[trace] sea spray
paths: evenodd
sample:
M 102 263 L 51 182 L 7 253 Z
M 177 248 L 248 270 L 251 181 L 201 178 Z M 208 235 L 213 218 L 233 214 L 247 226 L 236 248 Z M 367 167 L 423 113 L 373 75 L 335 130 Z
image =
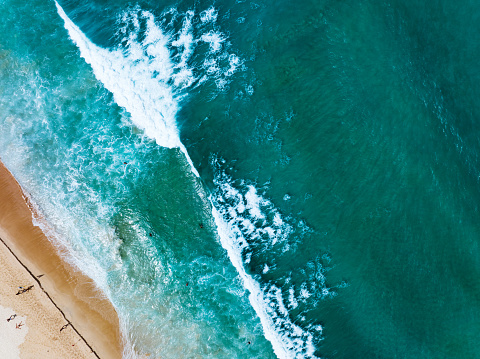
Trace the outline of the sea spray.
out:
M 241 62 L 234 54 L 228 55 L 228 68 L 224 71 L 219 65 L 219 60 L 225 60 L 226 54 L 219 53 L 225 39 L 221 33 L 205 32 L 198 40 L 209 44 L 210 52 L 203 64 L 206 71 L 201 81 L 187 65 L 194 43 L 191 31 L 192 12 L 187 12 L 179 36 L 174 40 L 158 26 L 153 15 L 138 8 L 125 13 L 121 20 L 125 23 L 132 23 L 134 30 L 130 32 L 121 27 L 120 33 L 124 36 L 121 42 L 123 47 L 112 50 L 103 49 L 92 43 L 68 17 L 57 3 L 57 8 L 72 39 L 80 50 L 81 55 L 92 67 L 95 75 L 113 94 L 116 102 L 130 113 L 133 122 L 162 147 L 181 149 L 193 172 L 198 174 L 180 138 L 175 119 L 179 106 L 178 102 L 192 84 L 205 81 L 205 76 L 211 76 L 220 90 L 225 88 L 228 77 L 235 73 Z M 290 225 L 284 223 L 279 212 L 270 213 L 271 226 L 266 224 L 256 231 L 257 221 L 265 218 L 261 207 L 273 207 L 271 203 L 257 195 L 254 187 L 250 186 L 245 196 L 246 208 L 225 207 L 225 199 L 232 199 L 232 192 L 236 191 L 229 183 L 218 180 L 214 183 L 220 192 L 209 197 L 212 206 L 212 213 L 221 243 L 250 293 L 250 302 L 261 320 L 266 338 L 272 343 L 276 355 L 281 358 L 315 358 L 314 337 L 317 342 L 322 329 L 320 325 L 300 327 L 290 319 L 280 289 L 273 284 L 261 284 L 245 271 L 245 264 L 249 264 L 252 251 L 245 249 L 257 245 L 267 237 L 269 243 L 264 245 L 263 251 L 282 245 L 282 252 L 288 251 L 292 244 L 286 241 L 291 231 Z M 246 211 L 252 218 L 244 218 L 240 225 L 237 217 L 229 218 L 233 211 L 240 213 Z M 214 11 L 210 9 L 201 16 L 202 22 L 215 21 Z M 175 63 L 167 49 L 168 44 L 180 48 Z M 145 22 L 146 30 L 142 40 L 138 36 L 141 21 Z M 263 267 L 264 274 L 268 272 L 269 266 L 266 262 Z M 306 298 L 310 296 L 305 288 L 302 295 Z M 330 293 L 325 286 L 325 296 Z M 217 194 L 222 193 L 223 199 Z
M 65 22 L 65 26 L 71 38 L 79 48 L 81 56 L 91 65 L 95 75 L 114 96 L 116 102 L 130 113 L 135 124 L 142 129 L 160 145 L 167 148 L 180 147 L 180 141 L 176 127 L 175 116 L 178 110 L 178 105 L 171 87 L 167 82 L 173 77 L 173 65 L 170 60 L 170 56 L 166 46 L 168 39 L 154 23 L 153 15 L 146 13 L 148 31 L 142 44 L 137 41 L 136 32 L 127 35 L 126 56 L 122 50 L 109 51 L 90 42 L 80 29 L 69 19 L 58 3 L 56 3 L 59 14 Z
M 327 358 L 479 358 L 479 269 L 479 142 L 478 19 L 480 2 L 439 0 L 435 2 L 354 0 L 338 1 L 243 1 L 213 0 L 189 1 L 58 0 L 72 20 L 94 43 L 113 52 L 120 49 L 129 57 L 129 40 L 139 23 L 138 44 L 143 43 L 149 12 L 166 37 L 173 75 L 168 84 L 177 104 L 176 127 L 202 179 L 195 178 L 181 150 L 159 147 L 95 76 L 70 39 L 53 1 L 4 0 L 0 2 L 0 131 L 0 155 L 19 182 L 35 200 L 47 221 L 73 250 L 86 251 L 102 269 L 108 290 L 136 350 L 151 357 L 242 358 L 273 358 L 273 351 L 240 277 L 218 240 L 209 202 L 199 197 L 197 186 L 208 188 L 207 194 L 218 199 L 217 212 L 226 226 L 238 227 L 243 239 L 239 263 L 260 287 L 262 301 L 272 302 L 272 312 L 313 335 L 314 355 Z M 275 222 L 291 229 L 286 239 L 277 238 Z M 218 170 L 209 162 L 213 154 L 226 161 Z M 225 180 L 220 173 L 230 176 L 226 187 L 212 182 Z M 230 60 L 234 67 L 236 55 L 240 63 L 229 77 Z M 275 328 L 285 340 L 298 338 Z M 231 187 L 240 193 L 232 197 L 225 193 Z M 349 283 L 339 291 L 336 282 Z M 298 337 L 306 344 L 308 335 Z
M 110 51 L 101 48 L 91 43 L 75 25 L 71 22 L 57 3 L 58 12 L 64 19 L 66 26 L 72 38 L 78 45 L 82 55 L 92 67 L 96 76 L 105 84 L 106 88 L 113 92 L 115 100 L 129 111 L 135 124 L 144 130 L 146 135 L 155 139 L 157 143 L 165 147 L 179 147 L 183 150 L 195 173 L 197 174 L 183 146 L 179 141 L 175 124 L 176 99 L 168 84 L 170 77 L 175 78 L 174 68 L 164 49 L 167 38 L 153 22 L 153 17 L 147 13 L 142 14 L 143 19 L 147 19 L 147 34 L 141 45 L 136 40 L 136 35 L 128 34 L 127 49 Z M 185 34 L 189 27 L 188 16 L 183 27 L 181 35 L 178 41 L 171 43 L 175 46 L 183 41 L 182 45 L 185 52 L 178 66 L 182 66 L 188 56 L 189 46 L 184 42 L 189 40 L 189 36 Z M 229 56 L 229 67 L 225 72 L 225 76 L 231 76 L 239 62 L 235 56 Z M 214 72 L 209 66 L 207 73 L 214 76 L 218 81 L 219 71 L 217 67 Z M 146 236 L 141 232 L 134 235 L 139 241 Z M 162 272 L 164 265 L 158 262 L 155 267 Z M 185 80 L 179 81 L 177 76 L 176 84 L 182 86 L 186 84 Z M 153 110 L 145 111 L 152 108 L 161 109 L 166 108 L 166 111 L 157 112 Z M 219 50 L 219 46 L 215 45 L 212 49 L 216 54 Z M 202 38 L 203 42 L 210 42 L 210 38 Z M 220 87 L 224 88 L 225 82 L 220 80 Z M 179 71 L 183 76 L 190 71 Z M 159 273 L 158 277 L 165 277 L 165 273 Z M 123 237 L 125 235 L 118 232 L 117 236 Z M 163 93 L 160 97 L 156 96 L 157 92 Z M 130 14 L 124 19 L 125 22 L 129 19 Z M 134 16 L 133 23 L 138 24 Z M 140 327 L 135 331 L 140 334 Z M 212 21 L 206 18 L 203 22 Z M 151 56 L 157 60 L 151 61 Z M 159 121 L 161 126 L 155 126 Z M 162 134 L 166 131 L 167 135 Z M 152 259 L 159 256 L 155 255 Z
M 81 55 L 91 66 L 95 75 L 113 95 L 117 104 L 125 108 L 132 117 L 133 124 L 144 130 L 144 134 L 154 139 L 159 146 L 170 148 L 179 147 L 188 156 L 180 140 L 176 120 L 180 99 L 186 95 L 186 90 L 200 80 L 205 81 L 205 77 L 212 77 L 224 87 L 228 77 L 232 76 L 241 64 L 241 60 L 234 54 L 224 51 L 219 54 L 220 45 L 213 46 L 212 52 L 208 54 L 204 64 L 208 64 L 203 74 L 196 69 L 189 67 L 188 62 L 193 55 L 193 48 L 200 42 L 212 43 L 212 38 L 222 38 L 223 34 L 210 32 L 199 39 L 193 39 L 191 25 L 192 11 L 188 11 L 184 17 L 182 29 L 176 37 L 164 32 L 152 13 L 135 8 L 124 13 L 120 19 L 119 42 L 123 45 L 113 50 L 107 50 L 92 43 L 84 34 L 68 17 L 58 3 L 56 3 L 59 14 L 64 21 L 70 37 L 78 47 Z M 228 63 L 221 66 L 213 56 L 229 59 Z M 177 48 L 177 54 L 172 58 L 168 46 Z M 145 23 L 146 29 L 140 40 L 141 22 Z M 128 31 L 129 25 L 133 25 L 133 31 Z
M 324 257 L 309 265 L 314 267 L 312 271 L 297 270 L 306 274 L 298 290 L 289 278 L 280 284 L 281 288 L 261 276 L 267 274 L 271 267 L 275 267 L 281 256 L 294 249 L 302 237 L 302 233 L 296 233 L 291 222 L 295 223 L 294 219 L 284 220 L 281 214 L 274 206 L 272 202 L 258 194 L 256 188 L 252 185 L 239 180 L 236 186 L 231 177 L 226 174 L 222 168 L 225 163 L 222 159 L 212 158 L 212 166 L 217 169 L 214 182 L 216 190 L 210 197 L 213 207 L 213 216 L 216 223 L 221 244 L 226 251 L 249 292 L 249 300 L 261 320 L 266 338 L 272 343 L 276 355 L 280 358 L 317 358 L 315 350 L 322 337 L 323 327 L 318 323 L 299 324 L 302 318 L 295 318 L 290 311 L 295 309 L 300 301 L 314 308 L 318 302 L 336 296 L 335 290 L 326 284 L 325 275 L 327 270 L 322 263 L 328 262 L 328 258 Z M 245 269 L 253 261 L 255 267 L 264 269 L 249 272 Z M 297 225 L 305 231 L 305 225 L 300 221 Z

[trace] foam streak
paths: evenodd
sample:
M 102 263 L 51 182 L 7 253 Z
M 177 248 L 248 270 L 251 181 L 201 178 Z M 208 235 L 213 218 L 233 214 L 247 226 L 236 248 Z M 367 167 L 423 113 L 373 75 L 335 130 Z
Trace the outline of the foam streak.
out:
M 95 75 L 113 95 L 116 103 L 128 111 L 134 124 L 145 131 L 146 135 L 154 139 L 159 146 L 170 148 L 178 148 L 182 151 L 194 174 L 199 175 L 192 162 L 185 147 L 181 142 L 176 122 L 176 115 L 179 109 L 177 98 L 183 96 L 184 89 L 194 83 L 196 78 L 193 71 L 185 66 L 193 51 L 194 41 L 190 33 L 193 12 L 189 12 L 178 39 L 174 41 L 156 24 L 153 15 L 143 11 L 140 19 L 146 23 L 146 31 L 144 39 L 140 41 L 137 35 L 140 27 L 137 15 L 125 14 L 123 21 L 131 21 L 138 31 L 130 33 L 123 31 L 127 47 L 122 49 L 107 50 L 92 43 L 68 17 L 57 2 L 57 11 L 63 20 L 70 37 L 79 49 L 81 55 L 92 68 Z M 225 220 L 225 214 L 217 199 L 211 194 L 212 215 L 215 221 L 220 242 L 240 276 L 246 289 L 250 292 L 249 299 L 262 324 L 265 336 L 272 344 L 275 354 L 280 358 L 312 358 L 314 350 L 312 342 L 312 334 L 291 322 L 279 288 L 267 285 L 263 289 L 260 283 L 247 273 L 242 258 L 242 250 L 248 245 L 239 227 Z M 219 68 L 216 59 L 207 57 L 204 64 L 215 63 L 215 70 L 206 71 L 223 87 L 228 79 L 243 62 L 235 55 L 218 54 L 219 59 L 227 59 L 228 67 L 224 69 Z M 288 226 L 281 229 L 283 223 L 278 212 L 274 217 L 273 227 L 266 228 L 264 232 L 271 240 L 267 246 L 271 247 L 283 241 L 288 234 Z M 266 202 L 256 194 L 256 189 L 252 186 L 246 195 L 247 205 L 238 211 L 247 211 L 256 220 L 264 218 L 258 208 Z M 199 41 L 209 42 L 212 52 L 207 56 L 215 56 L 221 49 L 225 38 L 220 34 L 210 32 L 200 37 Z M 172 60 L 167 46 L 169 43 L 183 50 L 176 63 Z M 202 22 L 215 21 L 216 13 L 212 9 L 202 14 Z M 229 190 L 228 184 L 214 183 L 219 187 Z M 288 333 L 280 333 L 280 326 L 288 329 Z M 275 309 L 269 308 L 274 303 Z M 250 223 L 249 229 L 255 227 Z

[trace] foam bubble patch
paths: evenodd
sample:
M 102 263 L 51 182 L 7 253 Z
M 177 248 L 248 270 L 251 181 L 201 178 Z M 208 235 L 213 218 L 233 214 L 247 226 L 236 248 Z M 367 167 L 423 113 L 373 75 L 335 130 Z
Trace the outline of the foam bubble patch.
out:
M 176 117 L 180 107 L 179 102 L 195 84 L 200 85 L 211 78 L 219 90 L 224 90 L 229 84 L 231 76 L 240 68 L 243 62 L 238 56 L 224 49 L 225 35 L 217 30 L 207 28 L 194 31 L 193 18 L 200 16 L 202 24 L 215 23 L 218 13 L 213 7 L 198 14 L 191 10 L 183 14 L 171 9 L 174 20 L 182 24 L 180 31 L 173 31 L 172 25 L 157 20 L 150 11 L 141 10 L 138 6 L 124 12 L 118 19 L 119 30 L 117 31 L 118 45 L 112 49 L 101 48 L 88 39 L 78 26 L 73 23 L 58 3 L 56 3 L 57 11 L 63 20 L 70 37 L 79 49 L 81 55 L 91 67 L 97 79 L 113 94 L 115 102 L 130 114 L 132 122 L 149 137 L 154 139 L 159 146 L 170 148 L 181 148 L 193 172 L 199 176 L 185 148 L 181 142 Z M 210 51 L 206 53 L 196 53 L 196 49 L 201 42 L 209 44 Z M 191 65 L 199 57 L 203 57 L 202 65 L 197 68 Z
M 271 201 L 263 196 L 254 185 L 245 181 L 235 181 L 220 168 L 226 161 L 214 158 L 211 163 L 216 170 L 214 182 L 217 190 L 210 197 L 213 207 L 213 213 L 217 227 L 220 241 L 238 272 L 246 289 L 250 292 L 249 299 L 261 321 L 265 336 L 272 344 L 275 354 L 280 358 L 316 358 L 315 352 L 317 343 L 322 340 L 322 326 L 318 323 L 306 323 L 303 315 L 293 314 L 294 310 L 317 307 L 318 302 L 336 295 L 327 285 L 325 275 L 327 269 L 323 267 L 321 258 L 310 263 L 304 268 L 299 268 L 299 275 L 304 281 L 299 285 L 293 284 L 292 273 L 284 273 L 281 277 L 286 278 L 281 284 L 268 279 L 269 272 L 275 269 L 277 259 L 284 253 L 295 250 L 297 243 L 309 230 L 305 223 L 284 217 Z

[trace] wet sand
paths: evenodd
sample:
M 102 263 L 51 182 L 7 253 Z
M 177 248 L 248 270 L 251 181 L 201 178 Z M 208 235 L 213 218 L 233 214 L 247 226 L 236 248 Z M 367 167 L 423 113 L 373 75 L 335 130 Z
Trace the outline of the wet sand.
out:
M 0 321 L 5 321 L 9 326 L 0 325 L 0 338 L 3 330 L 16 330 L 14 337 L 18 337 L 21 331 L 27 332 L 24 341 L 20 346 L 20 358 L 93 358 L 118 359 L 122 357 L 122 349 L 118 317 L 112 305 L 96 288 L 92 280 L 61 259 L 57 249 L 48 239 L 39 228 L 32 224 L 32 209 L 18 184 L 9 171 L 0 162 L 0 273 L 0 313 L 6 313 L 9 309 L 20 317 L 25 317 L 24 325 L 17 329 L 18 319 L 7 322 L 6 318 L 0 317 Z M 32 285 L 32 289 L 17 296 L 20 287 L 27 288 Z M 64 330 L 59 330 L 68 323 Z

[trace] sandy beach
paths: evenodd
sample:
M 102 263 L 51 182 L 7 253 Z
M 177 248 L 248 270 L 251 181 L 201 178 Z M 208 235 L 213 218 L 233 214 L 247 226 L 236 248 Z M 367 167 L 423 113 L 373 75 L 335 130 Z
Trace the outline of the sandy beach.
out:
M 0 329 L 0 355 L 1 359 L 18 358 L 92 358 L 118 359 L 122 357 L 122 349 L 119 328 L 118 317 L 112 305 L 96 288 L 91 279 L 87 277 L 61 259 L 57 249 L 46 237 L 40 229 L 32 224 L 32 213 L 21 188 L 8 170 L 0 162 Z

